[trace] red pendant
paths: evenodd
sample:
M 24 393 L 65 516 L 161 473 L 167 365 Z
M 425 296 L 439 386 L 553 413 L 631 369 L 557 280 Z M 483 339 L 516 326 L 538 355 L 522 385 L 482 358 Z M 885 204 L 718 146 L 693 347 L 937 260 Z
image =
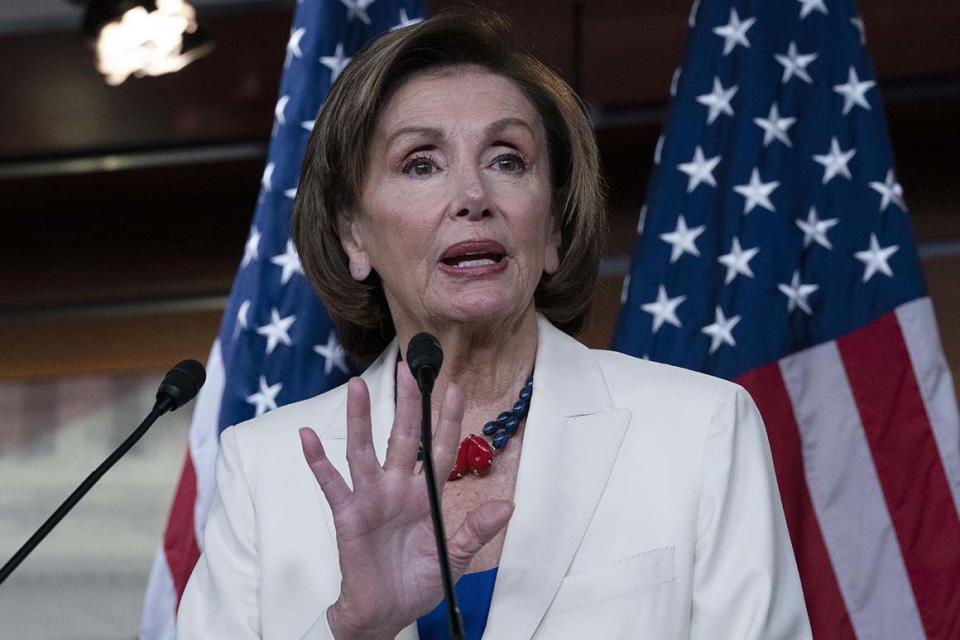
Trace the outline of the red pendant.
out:
M 447 480 L 456 480 L 461 478 L 469 471 L 478 476 L 483 476 L 488 473 L 492 464 L 494 451 L 491 445 L 482 437 L 471 434 L 460 443 L 455 464 Z

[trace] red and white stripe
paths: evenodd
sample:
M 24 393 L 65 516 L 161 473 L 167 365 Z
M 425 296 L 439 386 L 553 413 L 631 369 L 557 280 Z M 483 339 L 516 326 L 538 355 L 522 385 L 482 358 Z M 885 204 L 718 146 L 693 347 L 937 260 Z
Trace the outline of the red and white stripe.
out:
M 960 434 L 960 419 L 956 402 L 954 384 L 940 344 L 938 332 L 930 298 L 923 298 L 898 308 L 897 315 L 917 380 L 925 409 L 930 422 L 956 508 L 960 511 Z
M 764 416 L 815 638 L 960 639 L 960 433 L 953 384 L 941 352 L 931 302 L 925 297 L 912 302 L 835 341 L 813 347 L 746 374 L 738 380 L 750 391 Z
M 219 340 L 215 340 L 208 360 L 206 381 L 197 398 L 190 429 L 188 450 L 175 495 L 162 545 L 155 556 L 145 595 L 139 639 L 144 640 L 175 640 L 176 611 L 186 583 L 203 548 L 203 533 L 207 512 L 215 490 L 215 463 L 219 441 L 218 419 L 224 389 L 225 373 Z

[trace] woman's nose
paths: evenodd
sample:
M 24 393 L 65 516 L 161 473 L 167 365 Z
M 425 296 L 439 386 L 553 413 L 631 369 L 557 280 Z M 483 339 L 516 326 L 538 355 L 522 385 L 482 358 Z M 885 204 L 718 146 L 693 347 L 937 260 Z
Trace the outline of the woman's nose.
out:
M 456 202 L 452 210 L 457 218 L 465 218 L 469 220 L 475 220 L 492 215 L 487 188 L 480 173 L 476 170 L 462 170 L 460 174 L 457 186 Z

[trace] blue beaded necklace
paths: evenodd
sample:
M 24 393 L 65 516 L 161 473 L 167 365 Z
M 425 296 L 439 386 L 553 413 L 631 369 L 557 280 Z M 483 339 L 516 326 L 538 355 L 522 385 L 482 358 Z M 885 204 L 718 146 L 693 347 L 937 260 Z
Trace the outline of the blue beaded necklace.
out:
M 501 412 L 495 420 L 489 421 L 482 428 L 483 435 L 493 439 L 491 444 L 477 435 L 471 434 L 460 443 L 454 467 L 447 480 L 456 480 L 462 478 L 468 471 L 477 476 L 483 476 L 488 473 L 492 464 L 494 452 L 503 449 L 519 429 L 522 421 L 528 414 L 532 396 L 533 378 L 531 373 L 520 392 L 518 399 L 510 410 Z M 422 459 L 422 448 L 418 453 L 418 459 Z
M 527 379 L 519 394 L 518 399 L 511 410 L 500 413 L 494 421 L 487 422 L 482 429 L 483 435 L 493 438 L 492 443 L 493 447 L 498 450 L 505 447 L 510 438 L 517 433 L 521 422 L 527 415 L 532 394 L 533 382 L 532 374 Z

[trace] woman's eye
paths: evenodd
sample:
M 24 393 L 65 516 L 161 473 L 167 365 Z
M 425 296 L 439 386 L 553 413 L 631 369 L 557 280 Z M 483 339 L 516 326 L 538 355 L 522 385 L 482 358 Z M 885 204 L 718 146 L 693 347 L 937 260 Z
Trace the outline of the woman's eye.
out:
M 428 158 L 418 157 L 411 160 L 403 166 L 403 172 L 410 175 L 419 176 L 427 176 L 433 174 L 436 166 L 433 161 Z
M 523 171 L 526 167 L 524 160 L 518 154 L 504 154 L 494 159 L 494 164 L 499 170 L 512 173 L 518 173 Z

